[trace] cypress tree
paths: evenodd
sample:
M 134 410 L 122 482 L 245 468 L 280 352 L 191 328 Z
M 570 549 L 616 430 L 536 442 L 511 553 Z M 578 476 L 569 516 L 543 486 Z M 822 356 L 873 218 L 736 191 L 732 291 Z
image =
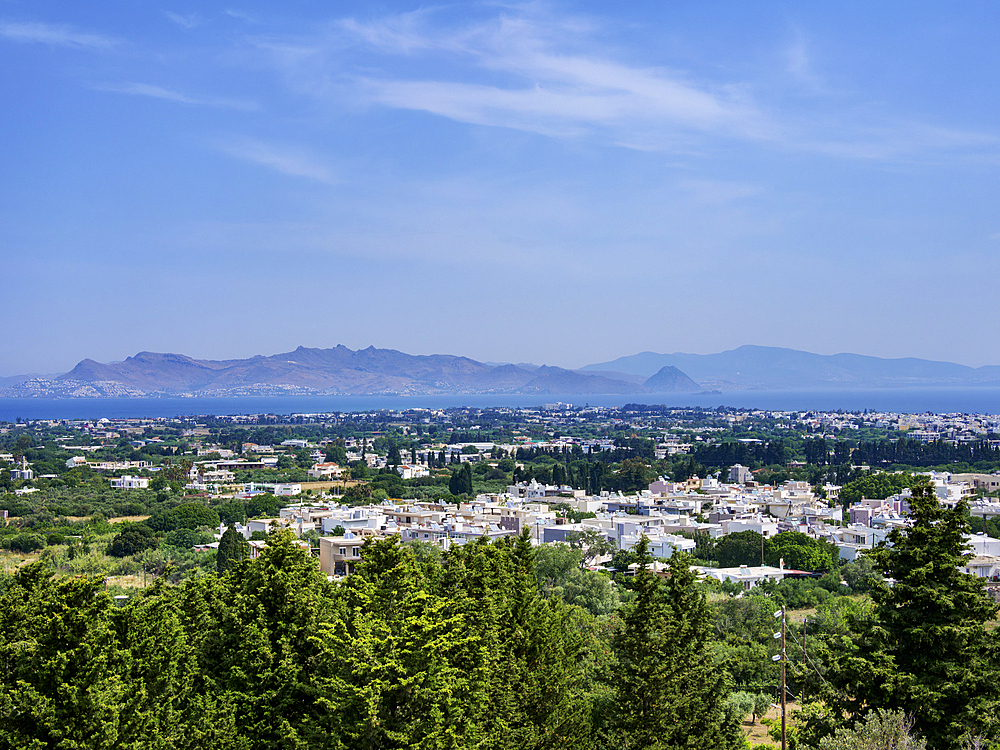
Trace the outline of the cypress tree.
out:
M 463 493 L 471 496 L 474 494 L 473 483 L 473 478 L 472 467 L 470 463 L 466 462 L 462 467 L 461 473 L 463 486 L 462 484 Z
M 216 568 L 218 573 L 222 574 L 229 570 L 247 557 L 247 545 L 241 534 L 235 530 L 235 526 L 229 526 L 223 534 L 220 540 L 216 555 Z
M 704 595 L 695 588 L 696 577 L 684 553 L 674 553 L 669 564 L 669 576 L 665 581 L 649 568 L 653 560 L 644 536 L 634 550 L 641 564 L 633 585 L 635 597 L 623 615 L 623 626 L 612 642 L 617 661 L 612 679 L 615 696 L 613 716 L 604 729 L 604 740 L 609 746 L 640 750 L 670 750 L 693 747 L 726 749 L 743 747 L 739 727 L 727 715 L 725 708 L 729 688 L 725 671 L 713 662 L 709 649 L 712 618 Z
M 472 469 L 470 463 L 464 462 L 460 467 L 453 471 L 449 483 L 449 492 L 453 495 L 473 495 Z

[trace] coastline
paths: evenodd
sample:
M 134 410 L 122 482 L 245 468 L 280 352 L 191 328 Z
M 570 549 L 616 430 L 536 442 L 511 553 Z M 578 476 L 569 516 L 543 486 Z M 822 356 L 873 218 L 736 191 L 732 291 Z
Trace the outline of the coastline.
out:
M 621 407 L 629 403 L 682 407 L 759 409 L 770 411 L 876 411 L 900 413 L 941 413 L 1000 414 L 1000 388 L 971 386 L 957 387 L 942 386 L 926 388 L 748 390 L 717 393 L 680 393 L 613 395 L 522 395 L 470 394 L 414 396 L 279 396 L 214 398 L 194 397 L 64 398 L 0 398 L 0 420 L 9 422 L 38 419 L 63 420 L 105 418 L 113 419 L 169 417 L 199 415 L 348 413 L 387 410 L 470 408 L 529 408 L 560 402 L 579 407 Z

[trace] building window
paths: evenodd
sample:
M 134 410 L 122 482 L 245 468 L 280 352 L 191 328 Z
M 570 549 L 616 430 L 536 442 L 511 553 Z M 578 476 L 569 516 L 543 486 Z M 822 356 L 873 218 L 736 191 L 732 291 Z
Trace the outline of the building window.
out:
M 340 547 L 339 550 L 339 555 L 344 556 L 346 556 L 346 548 L 344 547 Z
M 354 547 L 352 553 L 353 557 L 360 557 L 360 548 L 358 547 Z

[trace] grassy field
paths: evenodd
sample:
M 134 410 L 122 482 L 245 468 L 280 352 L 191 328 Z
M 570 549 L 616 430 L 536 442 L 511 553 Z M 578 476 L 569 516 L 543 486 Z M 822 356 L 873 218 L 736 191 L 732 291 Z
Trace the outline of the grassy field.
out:
M 772 706 L 765 716 L 759 717 L 757 723 L 752 723 L 749 719 L 743 723 L 743 730 L 746 737 L 752 746 L 768 745 L 780 747 L 780 734 L 777 741 L 771 740 L 768 734 L 768 726 L 761 721 L 770 720 L 780 731 L 781 713 L 780 706 Z M 799 703 L 788 701 L 786 705 L 786 727 L 796 726 L 792 714 L 799 709 Z

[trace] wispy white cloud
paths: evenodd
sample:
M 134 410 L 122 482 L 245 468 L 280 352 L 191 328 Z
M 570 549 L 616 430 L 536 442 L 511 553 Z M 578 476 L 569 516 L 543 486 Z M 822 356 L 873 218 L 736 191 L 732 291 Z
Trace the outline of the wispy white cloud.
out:
M 184 15 L 168 11 L 163 11 L 165 17 L 186 29 L 192 29 L 201 23 L 201 19 L 199 15 L 195 13 Z
M 846 113 L 843 118 L 829 117 L 820 123 L 800 124 L 797 129 L 797 138 L 785 144 L 788 149 L 810 152 L 836 158 L 869 161 L 936 164 L 949 163 L 999 163 L 1000 137 L 990 133 L 928 125 L 923 123 L 888 117 L 859 116 L 855 122 L 850 122 Z
M 258 17 L 254 15 L 238 10 L 229 8 L 222 11 L 227 15 L 231 17 L 245 22 L 249 24 L 255 24 L 259 23 Z
M 780 51 L 778 69 L 755 77 L 713 69 L 688 70 L 637 64 L 603 43 L 608 29 L 589 19 L 557 15 L 542 4 L 506 5 L 501 15 L 451 24 L 444 9 L 434 7 L 374 20 L 342 19 L 311 35 L 257 41 L 274 58 L 296 90 L 336 107 L 350 102 L 427 112 L 460 122 L 515 129 L 559 138 L 586 139 L 643 151 L 688 154 L 736 143 L 756 143 L 778 151 L 800 151 L 841 159 L 922 162 L 997 157 L 1000 141 L 991 134 L 929 125 L 893 111 L 889 103 L 858 101 L 857 93 L 830 90 L 811 52 L 806 32 L 797 28 L 792 43 Z M 785 92 L 789 78 L 809 95 L 808 106 L 788 99 Z M 375 54 L 365 59 L 358 50 Z
M 20 22 L 0 21 L 0 36 L 19 42 L 30 42 L 79 48 L 107 49 L 118 45 L 119 41 L 111 37 L 102 35 L 78 31 L 67 25 L 55 25 L 36 22 Z
M 529 18 L 502 18 L 444 34 L 424 28 L 425 12 L 364 24 L 352 19 L 341 23 L 342 31 L 380 52 L 393 55 L 448 54 L 461 58 L 478 73 L 501 74 L 510 81 L 504 85 L 454 80 L 360 77 L 356 81 L 372 101 L 390 106 L 427 111 L 464 122 L 502 126 L 551 135 L 577 136 L 601 131 L 616 142 L 635 147 L 672 149 L 693 134 L 711 134 L 763 139 L 778 137 L 778 127 L 758 108 L 741 85 L 715 86 L 694 81 L 672 70 L 632 66 L 600 55 L 564 51 L 579 43 L 580 24 L 548 24 Z
M 811 89 L 820 89 L 822 84 L 819 77 L 813 68 L 812 58 L 806 36 L 801 29 L 796 29 L 794 40 L 785 51 L 786 65 L 786 72 L 801 85 Z
M 248 111 L 259 110 L 259 105 L 250 101 L 213 97 L 195 97 L 154 85 L 139 83 L 123 83 L 119 84 L 104 83 L 91 86 L 96 90 L 155 98 L 188 105 L 213 107 Z
M 276 146 L 257 139 L 245 137 L 238 137 L 230 139 L 217 141 L 213 145 L 219 151 L 235 158 L 265 166 L 286 175 L 305 178 L 332 185 L 339 182 L 332 170 L 315 155 L 300 149 Z

